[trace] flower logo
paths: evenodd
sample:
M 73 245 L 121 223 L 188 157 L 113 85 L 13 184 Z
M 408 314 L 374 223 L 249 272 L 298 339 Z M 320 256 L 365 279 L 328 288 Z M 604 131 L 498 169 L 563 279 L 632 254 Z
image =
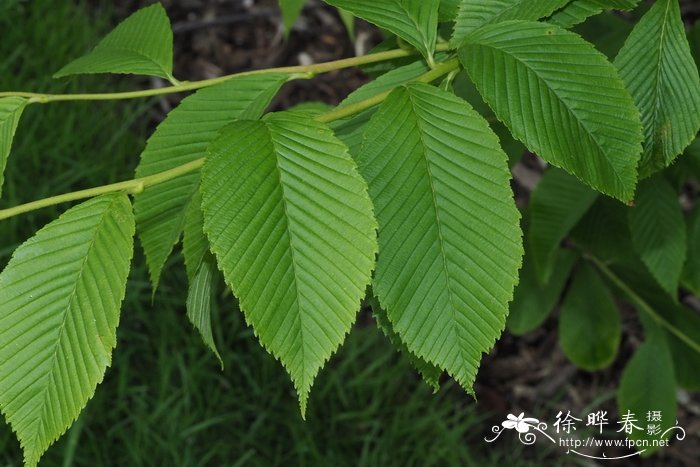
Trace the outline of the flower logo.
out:
M 510 414 L 507 415 L 507 420 L 503 421 L 502 424 L 503 428 L 508 429 L 516 429 L 520 433 L 528 433 L 532 426 L 536 426 L 539 422 L 539 420 L 534 418 L 524 418 L 524 411 L 517 416 Z

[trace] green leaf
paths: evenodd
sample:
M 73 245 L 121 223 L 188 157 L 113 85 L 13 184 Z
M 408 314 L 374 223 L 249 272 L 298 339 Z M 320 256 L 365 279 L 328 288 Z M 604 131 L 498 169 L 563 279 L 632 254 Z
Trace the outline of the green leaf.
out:
M 483 97 L 516 137 L 525 143 L 528 148 L 553 165 L 563 168 L 593 188 L 624 201 L 632 200 L 637 178 L 636 167 L 640 157 L 642 136 L 638 110 L 615 69 L 599 51 L 576 35 L 555 26 L 534 22 L 508 21 L 483 27 L 471 35 L 460 51 L 460 58 Z
M 350 40 L 354 42 L 356 38 L 355 21 L 355 16 L 350 12 L 339 8 L 338 11 L 339 16 L 342 22 L 345 27 L 348 34 Z
M 660 425 L 662 432 L 674 425 L 677 416 L 676 385 L 671 355 L 664 336 L 660 334 L 648 340 L 639 347 L 624 369 L 618 390 L 617 400 L 620 417 L 629 413 L 637 420 L 634 424 L 641 429 L 633 429 L 632 433 L 624 435 L 633 440 L 641 440 L 662 439 L 659 435 L 652 437 L 647 435 L 646 431 L 647 425 L 651 423 Z M 648 422 L 647 417 L 648 413 L 654 411 L 661 412 L 661 422 Z M 653 447 L 638 449 L 647 455 L 657 449 Z M 667 433 L 665 438 L 669 437 L 672 433 Z
M 187 300 L 187 317 L 200 334 L 204 343 L 214 354 L 219 361 L 222 370 L 225 368 L 213 337 L 211 317 L 213 288 L 217 278 L 217 272 L 215 259 L 209 250 L 209 243 L 203 231 L 203 216 L 201 210 L 201 195 L 197 192 L 194 196 L 186 212 L 183 240 L 183 251 L 189 283 L 189 288 Z
M 633 9 L 639 4 L 640 0 L 574 0 L 552 15 L 549 21 L 563 28 L 568 29 L 578 24 L 583 22 L 590 17 L 611 9 L 628 11 Z
M 609 366 L 614 360 L 617 355 L 621 337 L 621 319 L 612 295 L 595 270 L 589 264 L 583 264 L 575 274 L 573 281 L 562 306 L 559 322 L 559 337 L 561 347 L 568 359 L 580 368 L 590 371 L 600 370 Z
M 289 77 L 278 73 L 235 78 L 215 86 L 203 89 L 183 100 L 158 127 L 149 139 L 136 172 L 137 177 L 153 175 L 205 156 L 208 144 L 215 138 L 220 129 L 238 118 L 255 119 L 261 116 L 280 87 Z M 136 197 L 135 208 L 140 240 L 144 248 L 154 291 L 157 287 L 163 267 L 173 248 L 178 242 L 183 230 L 188 207 L 199 186 L 199 172 L 194 172 L 148 188 Z
M 677 297 L 677 290 L 686 255 L 687 245 L 685 224 L 680 204 L 676 193 L 670 184 L 662 177 L 657 177 L 645 181 L 640 184 L 635 207 L 629 210 L 629 222 L 634 248 L 652 275 L 664 289 L 673 297 Z
M 692 291 L 695 296 L 700 296 L 700 204 L 697 204 L 690 213 L 686 220 L 687 251 L 686 260 L 682 274 L 682 281 L 683 285 Z
M 617 263 L 627 261 L 637 257 L 633 247 L 627 219 L 628 213 L 628 207 L 608 197 L 600 197 L 571 232 L 570 237 L 575 245 L 599 258 L 605 258 L 606 263 Z
M 279 0 L 279 4 L 282 14 L 285 35 L 288 36 L 292 28 L 299 16 L 307 0 Z
M 429 71 L 429 67 L 424 62 L 420 61 L 393 69 L 355 90 L 340 103 L 338 109 L 375 96 L 416 79 L 423 74 Z M 336 136 L 348 146 L 350 154 L 354 156 L 360 152 L 364 130 L 372 115 L 376 112 L 376 108 L 370 108 L 349 118 L 332 122 L 330 126 L 335 132 Z
M 642 115 L 645 136 L 644 151 L 639 168 L 640 178 L 644 178 L 670 165 L 693 140 L 700 129 L 700 78 L 689 48 L 679 6 L 677 0 L 658 0 L 637 24 L 617 57 L 615 62 Z
M 546 285 L 542 285 L 537 277 L 531 253 L 527 248 L 520 276 L 520 280 L 515 290 L 507 321 L 507 325 L 510 332 L 515 335 L 523 335 L 539 327 L 549 315 L 559 300 L 578 256 L 573 251 L 560 249 L 555 252 L 552 277 Z
M 158 3 L 142 9 L 133 14 L 121 23 L 111 32 L 88 54 L 71 62 L 56 73 L 55 78 L 78 74 L 117 73 L 156 76 L 175 81 L 172 75 L 173 59 L 173 35 L 168 17 L 162 6 Z
M 281 361 L 291 376 L 299 396 L 302 415 L 305 411 L 309 392 L 316 374 L 342 342 L 354 322 L 371 275 L 377 250 L 376 225 L 367 189 L 344 145 L 334 136 L 329 128 L 305 115 L 286 112 L 267 116 L 263 121 L 240 121 L 228 126 L 210 148 L 208 159 L 202 171 L 202 193 L 205 231 L 228 284 L 240 301 L 240 306 L 263 346 Z
M 474 31 L 485 25 L 510 20 L 527 20 L 534 21 L 548 16 L 558 9 L 567 4 L 570 0 L 461 0 L 451 42 L 456 46 L 461 45 L 462 41 Z
M 34 466 L 48 447 L 66 431 L 92 396 L 111 361 L 111 353 L 116 344 L 116 332 L 133 250 L 134 221 L 130 202 L 126 195 L 114 194 L 95 198 L 73 208 L 48 225 L 17 249 L 5 270 L 0 275 L 0 409 L 17 435 L 24 452 L 25 465 Z
M 440 22 L 450 22 L 455 21 L 457 16 L 460 2 L 460 0 L 440 0 L 439 11 L 438 9 L 439 19 Z
M 688 32 L 687 36 L 690 47 L 691 53 L 693 57 L 698 69 L 700 70 L 700 21 L 696 21 L 692 28 Z
M 378 299 L 371 295 L 366 299 L 372 309 L 373 315 L 378 327 L 389 340 L 392 345 L 401 353 L 407 357 L 411 364 L 419 373 L 424 381 L 436 392 L 440 389 L 440 378 L 443 372 L 440 368 L 428 362 L 412 353 L 401 339 L 398 333 L 394 330 L 393 325 L 389 319 L 385 310 L 381 306 Z
M 11 149 L 13 139 L 22 113 L 27 104 L 27 99 L 19 97 L 7 97 L 0 99 L 0 196 L 1 198 L 4 181 L 4 173 Z
M 323 0 L 328 4 L 341 8 L 400 37 L 413 46 L 429 61 L 433 61 L 433 55 L 436 44 L 439 0 Z
M 613 14 L 603 14 L 591 18 L 584 23 L 577 26 L 574 31 L 579 34 L 586 40 L 592 43 L 597 49 L 603 53 L 611 60 L 615 58 L 627 39 L 633 28 L 634 24 L 627 19 L 621 16 Z
M 514 203 L 506 157 L 484 119 L 464 101 L 453 95 L 424 84 L 410 84 L 392 92 L 369 123 L 361 153 L 357 157 L 361 172 L 368 182 L 379 223 L 379 242 L 380 248 L 373 287 L 395 329 L 412 353 L 446 370 L 470 393 L 482 353 L 490 349 L 504 327 L 508 303 L 511 299 L 522 255 L 522 243 L 518 212 Z
M 546 284 L 550 279 L 554 267 L 556 254 L 562 241 L 570 231 L 581 219 L 597 199 L 597 193 L 581 183 L 573 177 L 558 169 L 550 169 L 544 175 L 532 194 L 530 201 L 530 213 L 529 240 L 532 253 L 534 266 L 541 284 Z

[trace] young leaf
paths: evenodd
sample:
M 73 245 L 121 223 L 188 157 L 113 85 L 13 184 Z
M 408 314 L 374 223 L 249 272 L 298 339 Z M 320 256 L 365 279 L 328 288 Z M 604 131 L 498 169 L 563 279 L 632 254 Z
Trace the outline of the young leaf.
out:
M 437 28 L 439 0 L 323 0 L 327 3 L 350 12 L 356 16 L 387 30 L 403 39 L 416 48 L 428 61 L 432 61 L 437 38 Z
M 142 9 L 133 14 L 121 23 L 111 32 L 88 54 L 71 62 L 56 73 L 55 78 L 78 74 L 117 73 L 158 76 L 173 81 L 172 69 L 173 63 L 173 36 L 169 20 L 165 11 L 161 5 L 158 3 Z
M 283 83 L 288 79 L 288 75 L 278 74 L 239 77 L 199 91 L 195 94 L 184 99 L 181 104 L 168 115 L 149 139 L 136 172 L 137 177 L 152 175 L 205 156 L 207 147 L 222 127 L 239 118 L 257 119 L 261 116 Z M 183 230 L 187 209 L 199 185 L 199 173 L 194 172 L 148 188 L 136 197 L 135 208 L 140 240 L 144 248 L 154 291 L 157 287 L 163 267 L 174 246 L 178 242 Z
M 0 409 L 17 435 L 24 452 L 25 465 L 34 466 L 48 447 L 69 428 L 91 397 L 110 363 L 112 350 L 116 344 L 116 331 L 133 249 L 134 221 L 129 199 L 122 193 L 95 198 L 73 208 L 48 225 L 17 249 L 5 270 L 0 275 L 0 403 Z
M 631 427 L 632 432 L 624 435 L 633 440 L 660 439 L 660 434 L 653 437 L 647 434 L 646 428 L 649 423 L 659 425 L 662 434 L 673 425 L 677 414 L 676 385 L 671 356 L 664 335 L 660 334 L 649 339 L 638 348 L 632 358 L 628 363 L 623 372 L 618 390 L 617 401 L 620 418 L 628 414 L 632 415 L 635 420 L 634 424 L 637 428 Z M 656 422 L 646 421 L 648 412 L 660 412 L 660 421 Z M 646 456 L 657 448 L 651 447 L 643 449 Z M 672 434 L 666 433 L 666 439 Z
M 183 238 L 183 252 L 189 283 L 189 290 L 186 304 L 187 308 L 187 317 L 200 334 L 204 343 L 214 354 L 218 360 L 223 371 L 224 364 L 216 346 L 212 332 L 211 314 L 212 310 L 212 290 L 217 278 L 217 272 L 215 259 L 209 250 L 209 243 L 203 231 L 203 218 L 201 210 L 201 196 L 198 191 L 193 197 L 186 214 Z
M 392 324 L 387 315 L 386 311 L 381 306 L 378 299 L 371 294 L 367 300 L 372 309 L 373 315 L 378 326 L 382 332 L 389 340 L 392 345 L 400 352 L 405 355 L 412 365 L 420 374 L 424 381 L 436 392 L 440 389 L 440 378 L 443 372 L 440 368 L 428 362 L 412 353 L 401 339 L 394 329 Z
M 461 0 L 452 37 L 452 43 L 458 47 L 466 37 L 474 31 L 485 25 L 510 20 L 529 20 L 534 21 L 548 16 L 558 9 L 567 4 L 570 0 Z
M 460 58 L 483 97 L 496 114 L 527 147 L 553 165 L 563 168 L 593 188 L 624 201 L 632 200 L 637 179 L 636 167 L 641 154 L 642 133 L 639 113 L 616 70 L 601 53 L 577 35 L 552 25 L 521 21 L 508 21 L 483 27 L 470 35 L 460 51 Z
M 515 335 L 522 335 L 536 329 L 544 322 L 559 300 L 569 277 L 572 268 L 576 261 L 577 256 L 573 251 L 560 249 L 555 252 L 551 280 L 545 285 L 541 284 L 536 274 L 531 252 L 526 249 L 526 253 L 524 259 L 519 282 L 515 289 L 514 296 L 507 319 L 507 325 L 510 332 Z
M 676 297 L 679 282 L 686 256 L 687 245 L 685 224 L 680 204 L 676 193 L 670 184 L 662 177 L 655 177 L 640 184 L 635 207 L 630 210 L 628 216 L 632 240 L 635 250 L 658 283 L 672 296 Z
M 0 98 L 0 198 L 2 195 L 2 190 L 4 183 L 4 173 L 11 149 L 13 139 L 22 113 L 27 103 L 26 98 L 16 97 Z
M 641 112 L 645 136 L 643 155 L 639 166 L 640 178 L 644 178 L 670 165 L 694 139 L 700 127 L 700 78 L 692 57 L 686 37 L 678 0 L 658 0 L 636 25 L 614 62 Z
M 639 4 L 640 0 L 573 0 L 561 9 L 553 14 L 549 21 L 563 28 L 568 29 L 578 24 L 583 22 L 590 17 L 601 13 L 605 10 L 611 9 L 628 11 L 633 9 Z
M 697 204 L 687 217 L 686 221 L 687 229 L 687 256 L 682 275 L 682 281 L 683 285 L 692 291 L 695 295 L 700 296 L 700 204 Z
M 353 323 L 370 279 L 377 250 L 376 225 L 365 181 L 360 177 L 346 147 L 334 136 L 329 128 L 305 115 L 287 112 L 270 115 L 262 121 L 240 121 L 228 126 L 210 147 L 208 159 L 202 171 L 202 193 L 205 231 L 228 284 L 240 301 L 240 306 L 264 347 L 280 360 L 291 376 L 299 396 L 302 415 L 305 411 L 309 392 L 316 374 L 342 342 Z
M 293 26 L 300 14 L 307 0 L 279 0 L 279 4 L 282 14 L 285 35 L 288 36 Z
M 608 367 L 616 357 L 621 339 L 621 319 L 616 305 L 610 292 L 597 273 L 591 266 L 584 264 L 575 274 L 572 284 L 562 305 L 559 323 L 559 337 L 561 347 L 568 359 L 580 368 L 590 371 L 594 371 Z
M 555 261 L 555 257 L 561 242 L 569 232 L 585 214 L 597 198 L 597 193 L 563 171 L 553 168 L 546 172 L 532 194 L 530 201 L 529 241 L 533 262 L 538 279 L 542 285 L 547 283 L 551 276 Z
M 362 150 L 357 157 L 361 172 L 368 181 L 379 224 L 379 253 L 373 287 L 395 329 L 412 353 L 446 370 L 470 393 L 482 353 L 490 349 L 504 327 L 508 303 L 511 299 L 522 255 L 522 243 L 518 212 L 514 204 L 506 156 L 498 145 L 498 140 L 486 123 L 466 102 L 453 95 L 424 84 L 411 84 L 393 91 L 371 120 L 366 131 Z

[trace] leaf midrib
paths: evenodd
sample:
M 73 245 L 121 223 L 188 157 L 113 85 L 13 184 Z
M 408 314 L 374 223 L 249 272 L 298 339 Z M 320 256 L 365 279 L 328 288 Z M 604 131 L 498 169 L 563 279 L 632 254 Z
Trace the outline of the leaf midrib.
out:
M 73 289 L 69 295 L 67 301 L 67 305 L 64 309 L 63 318 L 57 336 L 53 354 L 50 358 L 51 360 L 50 371 L 46 378 L 47 382 L 42 391 L 39 406 L 42 414 L 46 407 L 46 393 L 51 385 L 58 353 L 67 318 L 73 305 L 78 286 L 81 281 L 87 262 L 91 255 L 92 250 L 95 245 L 100 230 L 104 222 L 110 215 L 114 205 L 119 201 L 119 196 L 114 196 L 112 201 L 105 209 L 100 217 L 100 219 L 93 229 L 94 235 L 90 242 L 75 281 Z M 43 416 L 39 418 L 33 441 L 29 446 L 33 446 L 38 449 L 37 439 L 41 433 L 45 418 Z M 36 455 L 33 451 L 32 458 Z

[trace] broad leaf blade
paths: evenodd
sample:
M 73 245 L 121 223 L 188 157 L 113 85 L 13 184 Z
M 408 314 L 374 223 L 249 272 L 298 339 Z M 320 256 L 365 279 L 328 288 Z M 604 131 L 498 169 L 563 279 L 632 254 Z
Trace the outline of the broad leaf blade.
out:
M 305 115 L 287 112 L 271 115 L 263 121 L 239 121 L 227 127 L 213 144 L 202 174 L 203 209 L 205 230 L 226 280 L 240 301 L 240 306 L 263 346 L 280 360 L 290 374 L 299 395 L 302 413 L 305 412 L 309 391 L 316 375 L 350 330 L 370 280 L 376 252 L 376 225 L 367 189 L 345 147 L 326 126 Z
M 640 440 L 663 439 L 660 435 L 675 424 L 677 414 L 676 391 L 676 384 L 671 355 L 664 336 L 660 334 L 649 339 L 639 347 L 623 371 L 617 397 L 619 417 L 629 414 L 637 421 L 633 423 L 638 429 L 633 428 L 631 433 L 625 436 L 633 440 Z M 654 436 L 647 435 L 646 428 L 649 423 L 661 426 L 661 434 Z M 661 422 L 651 422 L 647 420 L 647 414 L 652 411 L 657 411 L 661 413 Z M 645 449 L 644 455 L 648 455 L 657 448 L 651 447 Z M 665 439 L 669 437 L 672 433 L 666 433 Z
M 204 343 L 214 354 L 218 360 L 223 371 L 224 365 L 213 337 L 211 316 L 212 312 L 212 300 L 213 288 L 217 278 L 217 272 L 215 260 L 209 250 L 209 243 L 203 231 L 203 218 L 201 210 L 201 196 L 198 191 L 193 198 L 186 214 L 183 238 L 183 252 L 189 283 L 188 295 L 186 304 L 187 308 L 187 317 L 200 334 Z
M 432 60 L 437 38 L 437 28 L 439 0 L 323 0 L 327 3 L 350 12 L 356 16 L 387 30 L 400 37 L 416 48 L 428 61 Z
M 522 335 L 539 327 L 545 320 L 554 308 L 561 296 L 572 268 L 577 259 L 577 255 L 573 251 L 559 249 L 554 256 L 554 261 L 551 278 L 546 285 L 542 285 L 536 274 L 531 252 L 527 248 L 518 284 L 515 290 L 507 321 L 507 325 L 510 332 L 515 335 Z
M 700 204 L 695 206 L 686 219 L 687 231 L 687 255 L 685 264 L 683 269 L 682 278 L 683 285 L 692 291 L 696 296 L 700 296 Z
M 116 331 L 133 249 L 134 221 L 130 203 L 126 195 L 116 194 L 99 197 L 74 207 L 18 248 L 0 278 L 0 408 L 17 435 L 24 451 L 26 465 L 35 466 L 44 452 L 73 423 L 102 380 L 116 342 Z
M 530 201 L 530 213 L 529 236 L 530 247 L 537 276 L 541 284 L 546 284 L 550 279 L 555 263 L 555 256 L 563 239 L 585 214 L 597 198 L 598 194 L 565 172 L 557 169 L 550 169 L 545 174 L 533 192 Z
M 677 290 L 686 255 L 687 246 L 686 229 L 681 208 L 676 194 L 672 186 L 663 177 L 655 177 L 640 184 L 639 190 L 635 207 L 630 210 L 628 216 L 632 240 L 635 250 L 656 280 L 671 296 L 677 297 Z
M 155 4 L 140 10 L 133 14 L 121 23 L 111 32 L 88 54 L 75 60 L 54 74 L 55 78 L 78 74 L 115 73 L 157 76 L 174 81 L 172 74 L 173 58 L 173 35 L 167 14 L 160 4 Z
M 0 198 L 2 195 L 2 190 L 4 183 L 4 173 L 11 149 L 13 139 L 22 113 L 27 104 L 27 99 L 19 97 L 8 97 L 0 99 Z
M 550 19 L 550 22 L 566 29 L 571 28 L 576 25 L 583 22 L 590 17 L 602 13 L 603 11 L 611 9 L 628 11 L 633 9 L 639 4 L 640 0 L 573 0 L 561 9 L 553 14 Z
M 510 20 L 527 20 L 534 21 L 549 16 L 555 11 L 567 4 L 570 0 L 461 0 L 455 24 L 452 43 L 457 46 L 471 33 L 485 25 Z
M 288 79 L 288 75 L 272 74 L 235 78 L 218 85 L 203 89 L 183 100 L 158 127 L 147 143 L 136 172 L 137 177 L 154 175 L 205 156 L 208 144 L 216 137 L 219 130 L 236 119 L 243 118 L 255 119 L 261 116 L 280 87 Z M 135 208 L 140 240 L 144 248 L 154 291 L 157 287 L 163 267 L 174 246 L 179 240 L 183 230 L 187 210 L 199 186 L 200 173 L 194 172 L 148 188 L 136 197 Z
M 583 264 L 576 273 L 570 288 L 562 305 L 559 323 L 559 338 L 561 347 L 568 359 L 580 368 L 590 371 L 594 371 L 608 367 L 614 360 L 617 355 L 621 337 L 621 319 L 612 295 L 595 270 L 587 264 Z
M 641 154 L 642 133 L 638 110 L 615 69 L 599 51 L 576 35 L 552 25 L 521 21 L 509 21 L 483 27 L 470 36 L 460 51 L 460 58 L 483 97 L 496 114 L 529 149 L 553 165 L 563 168 L 597 190 L 624 201 L 632 200 L 637 179 L 636 167 Z
M 700 127 L 700 79 L 690 51 L 680 10 L 677 0 L 658 0 L 637 24 L 617 57 L 615 62 L 642 115 L 645 136 L 643 156 L 639 167 L 640 177 L 644 178 L 670 165 L 694 139 Z
M 453 95 L 424 84 L 413 84 L 395 90 L 382 105 L 369 124 L 358 160 L 361 172 L 368 181 L 378 220 L 380 249 L 373 287 L 396 331 L 414 354 L 444 369 L 470 393 L 482 353 L 490 349 L 504 327 L 508 303 L 511 299 L 522 255 L 522 243 L 518 212 L 514 204 L 506 156 L 498 145 L 498 140 L 486 123 L 466 102 Z

